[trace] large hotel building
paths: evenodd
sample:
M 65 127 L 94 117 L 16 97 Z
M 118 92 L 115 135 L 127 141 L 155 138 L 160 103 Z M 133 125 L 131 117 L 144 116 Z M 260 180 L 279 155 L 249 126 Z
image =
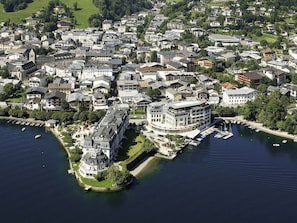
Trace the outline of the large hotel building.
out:
M 188 100 L 180 102 L 171 102 L 167 103 L 161 102 L 155 102 L 150 104 L 147 108 L 147 120 L 148 124 L 147 127 L 158 134 L 166 135 L 167 134 L 185 134 L 185 133 L 203 129 L 207 127 L 211 122 L 211 112 L 210 105 L 207 104 L 205 100 Z

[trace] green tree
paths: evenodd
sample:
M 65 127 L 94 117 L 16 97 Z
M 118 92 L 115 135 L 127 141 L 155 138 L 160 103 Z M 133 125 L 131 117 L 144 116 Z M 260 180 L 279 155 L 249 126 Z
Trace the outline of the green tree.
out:
M 156 51 L 152 51 L 150 55 L 150 58 L 151 62 L 157 62 L 158 60 L 157 56 L 157 52 Z
M 156 151 L 157 148 L 156 147 L 154 143 L 149 140 L 150 139 L 145 138 L 143 145 L 143 149 L 146 153 L 150 153 L 151 152 Z
M 154 99 L 161 95 L 161 91 L 158 89 L 156 89 L 148 88 L 146 92 L 146 95 Z
M 109 167 L 108 170 L 107 178 L 110 179 L 118 185 L 122 185 L 127 183 L 131 180 L 131 176 L 130 172 L 125 168 L 123 166 L 121 171 L 118 166 L 113 165 Z
M 7 78 L 10 77 L 10 72 L 9 74 L 8 67 L 6 66 L 2 68 L 1 68 L 0 72 L 0 76 L 3 78 Z

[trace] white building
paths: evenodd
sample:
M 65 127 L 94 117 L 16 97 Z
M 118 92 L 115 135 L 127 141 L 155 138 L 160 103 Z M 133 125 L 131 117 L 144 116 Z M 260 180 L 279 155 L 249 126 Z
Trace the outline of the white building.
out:
M 170 103 L 158 102 L 151 103 L 147 108 L 147 127 L 152 130 L 158 134 L 164 134 L 162 135 L 171 134 L 185 135 L 188 132 L 196 131 L 198 135 L 200 130 L 208 126 L 211 122 L 211 111 L 210 107 L 205 100 L 199 100 L 194 99 L 181 102 L 174 102 Z
M 227 106 L 239 106 L 244 105 L 247 101 L 254 100 L 256 96 L 258 93 L 258 91 L 252 88 L 246 86 L 239 89 L 229 89 L 224 91 L 223 94 L 222 105 Z
M 91 136 L 84 139 L 83 148 L 83 154 L 79 168 L 79 172 L 83 177 L 92 178 L 99 172 L 107 169 L 107 167 L 113 163 L 120 147 L 122 139 L 124 138 L 124 134 L 129 124 L 129 119 L 128 115 L 127 110 L 111 108 L 107 112 L 105 116 L 102 120 L 99 125 L 95 127 L 93 132 Z

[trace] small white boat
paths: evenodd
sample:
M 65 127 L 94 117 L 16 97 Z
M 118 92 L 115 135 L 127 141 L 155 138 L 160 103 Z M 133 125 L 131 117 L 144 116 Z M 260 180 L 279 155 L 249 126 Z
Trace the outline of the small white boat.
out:
M 24 127 L 20 130 L 23 132 L 27 129 Z
M 214 136 L 214 138 L 222 138 L 224 135 L 218 132 L 218 134 L 217 132 Z
M 189 143 L 189 144 L 193 146 L 197 146 L 201 143 L 199 141 L 193 140 Z
M 275 143 L 273 144 L 272 145 L 272 146 L 277 147 L 281 146 L 279 145 L 281 144 Z
M 287 140 L 282 140 L 282 143 L 287 143 Z
M 35 135 L 35 139 L 37 139 L 41 137 L 41 135 Z
M 258 129 L 256 129 L 255 132 L 260 132 L 260 130 Z

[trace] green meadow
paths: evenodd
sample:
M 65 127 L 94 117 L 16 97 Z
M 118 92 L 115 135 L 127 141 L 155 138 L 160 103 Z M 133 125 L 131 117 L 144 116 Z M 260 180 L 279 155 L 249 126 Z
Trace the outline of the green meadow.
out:
M 255 35 L 251 36 L 258 41 L 265 40 L 269 43 L 273 43 L 277 40 L 277 36 L 276 36 L 272 34 L 267 33 L 263 33 L 263 35 L 259 37 Z
M 4 5 L 0 4 L 0 22 L 4 22 L 8 20 L 15 23 L 19 23 L 24 19 L 28 17 L 33 15 L 35 13 L 48 5 L 49 0 L 35 0 L 31 3 L 27 5 L 29 6 L 25 9 L 20 11 L 7 13 L 8 12 L 4 12 L 3 6 Z M 74 10 L 74 15 L 77 22 L 77 27 L 81 28 L 85 28 L 88 27 L 88 18 L 93 14 L 99 13 L 98 12 L 98 10 L 94 5 L 92 0 L 60 0 L 64 3 L 69 7 L 72 8 L 74 3 L 77 2 L 79 10 L 75 11 Z

